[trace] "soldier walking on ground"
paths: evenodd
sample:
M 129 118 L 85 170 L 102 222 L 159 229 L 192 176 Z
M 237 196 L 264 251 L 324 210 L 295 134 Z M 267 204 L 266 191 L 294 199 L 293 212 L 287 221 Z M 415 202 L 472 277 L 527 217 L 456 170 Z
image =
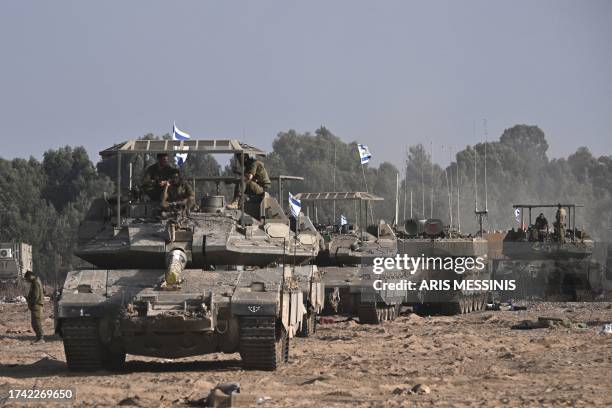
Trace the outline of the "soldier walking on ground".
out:
M 245 189 L 244 194 L 251 195 L 262 195 L 270 188 L 271 184 L 269 177 L 263 163 L 260 161 L 250 157 L 249 155 L 245 154 L 244 162 L 245 170 L 244 174 L 245 176 Z M 240 188 L 242 183 L 237 183 L 234 193 L 234 197 L 231 203 L 226 207 L 229 209 L 237 209 L 239 200 L 241 195 Z M 240 163 L 240 156 L 238 153 L 235 157 L 237 162 Z
M 36 336 L 34 343 L 44 343 L 42 324 L 43 304 L 44 296 L 42 284 L 39 278 L 35 274 L 28 270 L 24 276 L 26 281 L 30 282 L 30 289 L 27 298 L 28 307 L 31 313 L 31 324 Z

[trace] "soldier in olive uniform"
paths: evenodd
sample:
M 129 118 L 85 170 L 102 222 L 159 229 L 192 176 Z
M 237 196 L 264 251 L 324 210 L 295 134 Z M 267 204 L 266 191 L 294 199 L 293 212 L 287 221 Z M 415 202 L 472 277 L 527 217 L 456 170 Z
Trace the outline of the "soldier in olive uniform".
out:
M 566 210 L 558 203 L 558 209 L 556 213 L 556 218 L 555 225 L 557 237 L 561 243 L 565 242 L 566 228 Z
M 143 177 L 142 188 L 143 192 L 152 200 L 159 201 L 166 185 L 176 168 L 172 167 L 169 162 L 169 155 L 166 153 L 159 153 L 157 156 L 157 162 L 147 168 Z
M 538 237 L 538 241 L 543 241 L 545 237 L 548 233 L 549 228 L 548 221 L 544 215 L 543 213 L 540 213 L 536 219 L 535 222 L 535 228 L 537 229 Z
M 250 195 L 262 195 L 270 188 L 271 184 L 269 177 L 263 163 L 260 161 L 245 154 L 245 194 Z M 240 182 L 236 186 L 234 193 L 234 198 L 231 203 L 226 207 L 229 209 L 237 209 L 240 196 Z M 240 155 L 238 153 L 236 157 L 237 162 L 240 162 Z
M 187 183 L 183 181 L 178 170 L 173 168 L 170 178 L 164 186 L 164 191 L 162 197 L 162 201 L 161 205 L 163 209 L 167 209 L 169 207 L 169 203 L 183 203 L 186 208 L 191 208 L 195 202 L 195 194 L 191 186 Z
M 42 284 L 38 277 L 30 271 L 27 271 L 24 277 L 26 281 L 30 282 L 30 289 L 27 298 L 28 307 L 31 313 L 31 324 L 36 336 L 35 343 L 44 343 L 42 324 L 43 304 L 44 296 Z

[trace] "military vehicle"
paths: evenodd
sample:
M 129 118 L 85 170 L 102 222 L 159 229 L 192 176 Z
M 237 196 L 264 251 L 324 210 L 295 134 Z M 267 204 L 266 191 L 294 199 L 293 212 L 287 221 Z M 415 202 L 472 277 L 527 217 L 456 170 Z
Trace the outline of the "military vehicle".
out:
M 32 246 L 26 243 L 0 243 L 0 281 L 14 281 L 23 277 L 28 270 L 32 271 Z
M 368 208 L 371 202 L 384 200 L 383 198 L 366 192 L 312 192 L 295 195 L 313 218 L 317 229 L 323 238 L 322 245 L 316 260 L 325 285 L 326 301 L 326 313 L 337 313 L 358 317 L 361 323 L 376 324 L 386 320 L 393 320 L 398 315 L 402 296 L 389 291 L 375 291 L 372 286 L 373 278 L 372 265 L 375 258 L 394 257 L 397 252 L 397 239 L 391 226 L 383 221 L 363 229 L 358 225 L 367 225 Z M 354 218 L 358 223 L 349 223 L 344 214 L 339 222 L 318 223 L 318 205 L 325 203 L 345 203 L 354 202 Z
M 140 154 L 187 152 L 191 154 L 232 154 L 239 157 L 240 175 L 236 180 L 244 192 L 244 156 L 263 156 L 266 152 L 235 140 L 137 140 L 118 144 L 101 152 L 103 159 L 117 162 L 117 192 L 115 196 L 95 199 L 79 228 L 77 255 L 97 268 L 69 272 L 57 303 L 56 330 L 62 337 L 68 366 L 70 370 L 90 370 L 122 367 L 126 354 L 175 358 L 218 352 L 240 353 L 246 369 L 274 369 L 288 359 L 289 341 L 299 329 L 305 313 L 304 292 L 321 298 L 323 290 L 314 266 L 304 264 L 317 255 L 319 245 L 314 227 L 310 228 L 305 220 L 299 234 L 291 233 L 289 220 L 276 200 L 266 193 L 262 196 L 241 195 L 239 209 L 226 209 L 224 196 L 204 194 L 197 198 L 199 205 L 176 202 L 162 210 L 159 202 L 149 200 L 137 191 L 125 191 L 122 187 L 122 161 Z
M 540 299 L 572 301 L 589 299 L 605 285 L 605 276 L 602 272 L 605 267 L 605 259 L 597 264 L 592 257 L 595 246 L 593 241 L 584 230 L 576 228 L 576 210 L 582 206 L 574 204 L 519 204 L 513 205 L 517 219 L 520 224 L 518 229 L 509 230 L 503 240 L 502 254 L 503 258 L 493 260 L 493 271 L 495 279 L 513 279 L 517 281 L 517 290 L 498 292 L 502 299 Z M 554 222 L 549 224 L 543 212 L 554 210 Z M 534 212 L 542 211 L 543 218 L 534 218 Z
M 398 253 L 422 259 L 420 268 L 404 277 L 409 281 L 414 282 L 419 290 L 410 290 L 406 292 L 406 302 L 412 305 L 421 313 L 461 314 L 484 309 L 488 296 L 488 289 L 469 287 L 470 281 L 488 280 L 490 276 L 487 242 L 482 236 L 482 231 L 475 236 L 461 234 L 456 229 L 445 227 L 441 219 L 407 219 L 398 230 Z M 434 282 L 447 282 L 447 287 L 434 287 Z M 466 263 L 471 264 L 472 268 L 466 268 Z

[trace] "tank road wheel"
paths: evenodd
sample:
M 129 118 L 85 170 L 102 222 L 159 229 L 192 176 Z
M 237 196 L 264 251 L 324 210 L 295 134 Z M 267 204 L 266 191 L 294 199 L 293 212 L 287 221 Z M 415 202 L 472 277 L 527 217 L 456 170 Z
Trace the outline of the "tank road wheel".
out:
M 460 303 L 461 305 L 461 314 L 466 314 L 469 312 L 468 309 L 468 302 L 466 296 L 462 294 L 461 297 Z
M 274 370 L 284 363 L 288 362 L 289 354 L 289 335 L 281 324 L 277 324 L 275 317 L 272 316 L 268 317 L 242 317 L 240 323 L 240 353 L 245 369 L 266 370 Z
M 484 310 L 484 294 L 482 293 L 480 293 L 476 295 L 477 309 L 475 310 L 480 311 Z
M 312 312 L 309 312 L 303 316 L 302 324 L 299 332 L 298 333 L 298 337 L 308 337 L 314 335 L 316 332 L 316 324 L 317 326 L 316 314 Z
M 399 315 L 400 310 L 401 306 L 400 304 L 394 304 L 389 306 L 388 307 L 388 320 L 390 321 L 394 321 Z
M 381 310 L 377 306 L 375 302 L 360 302 L 358 309 L 358 316 L 360 324 L 377 324 L 381 323 Z
M 390 321 L 394 321 L 396 317 L 396 305 L 391 305 L 390 307 L 389 305 L 388 320 Z

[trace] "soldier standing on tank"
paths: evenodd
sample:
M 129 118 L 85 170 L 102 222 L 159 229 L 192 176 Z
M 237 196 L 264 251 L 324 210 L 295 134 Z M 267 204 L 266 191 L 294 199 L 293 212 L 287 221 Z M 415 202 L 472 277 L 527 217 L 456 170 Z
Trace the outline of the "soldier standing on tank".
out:
M 270 180 L 264 165 L 262 162 L 245 154 L 244 159 L 245 173 L 244 171 L 245 183 L 245 189 L 244 193 L 248 195 L 256 195 L 261 196 L 270 188 L 271 184 Z M 239 200 L 241 195 L 240 188 L 240 183 L 237 183 L 234 193 L 234 197 L 231 203 L 226 207 L 229 209 L 237 209 Z M 235 158 L 238 163 L 240 162 L 240 154 L 236 154 Z
M 162 195 L 162 201 L 161 205 L 163 209 L 167 209 L 169 207 L 169 203 L 180 203 L 184 204 L 186 208 L 190 209 L 195 204 L 195 194 L 191 186 L 182 179 L 178 170 L 174 168 L 170 177 L 164 187 L 164 191 Z
M 30 282 L 30 289 L 27 298 L 28 307 L 31 313 L 31 324 L 36 336 L 34 343 L 44 343 L 42 324 L 43 304 L 44 296 L 42 284 L 39 278 L 35 274 L 30 271 L 27 271 L 24 276 L 26 281 Z
M 558 205 L 558 209 L 556 213 L 555 229 L 558 236 L 559 242 L 565 242 L 566 228 L 566 210 L 562 207 L 560 203 Z
M 143 177 L 142 188 L 143 192 L 152 200 L 159 201 L 164 190 L 164 189 L 173 173 L 176 169 L 170 165 L 168 153 L 159 153 L 157 156 L 157 162 L 147 168 Z

